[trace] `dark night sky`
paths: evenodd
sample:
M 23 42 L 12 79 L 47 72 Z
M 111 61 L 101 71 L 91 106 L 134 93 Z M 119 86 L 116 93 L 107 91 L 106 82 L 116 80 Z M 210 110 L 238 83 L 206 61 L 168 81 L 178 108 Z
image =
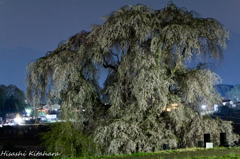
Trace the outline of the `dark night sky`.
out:
M 6 85 L 13 84 L 25 91 L 26 87 L 24 83 L 26 66 L 30 61 L 38 58 L 44 56 L 47 51 L 50 51 L 55 49 L 60 41 L 66 40 L 71 36 L 82 30 L 90 31 L 90 24 L 101 24 L 104 22 L 99 18 L 114 11 L 125 5 L 130 4 L 135 5 L 139 3 L 144 4 L 154 9 L 161 9 L 170 1 L 166 0 L 0 0 L 0 84 Z M 184 7 L 188 10 L 194 10 L 199 13 L 204 18 L 210 17 L 219 20 L 230 32 L 230 40 L 228 44 L 228 48 L 224 51 L 224 60 L 221 64 L 217 62 L 215 72 L 220 75 L 223 81 L 222 84 L 240 84 L 240 64 L 239 66 L 240 55 L 240 0 L 172 0 L 179 7 Z

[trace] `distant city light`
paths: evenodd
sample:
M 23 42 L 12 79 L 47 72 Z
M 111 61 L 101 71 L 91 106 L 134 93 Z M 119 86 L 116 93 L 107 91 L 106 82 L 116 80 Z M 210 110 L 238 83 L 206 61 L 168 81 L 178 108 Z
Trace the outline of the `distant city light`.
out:
M 25 110 L 27 114 L 27 116 L 30 116 L 31 110 L 32 109 L 25 109 Z
M 13 120 L 17 123 L 20 124 L 22 121 L 23 120 L 19 117 L 17 117 Z
M 202 105 L 202 107 L 201 105 L 202 109 L 206 109 L 206 105 Z
M 31 109 L 25 109 L 25 110 L 29 115 L 31 113 Z

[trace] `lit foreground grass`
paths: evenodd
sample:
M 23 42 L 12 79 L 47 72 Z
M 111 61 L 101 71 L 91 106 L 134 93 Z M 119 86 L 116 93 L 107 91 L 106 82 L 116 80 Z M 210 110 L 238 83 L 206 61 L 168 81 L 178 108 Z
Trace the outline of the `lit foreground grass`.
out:
M 228 148 L 222 147 L 217 147 L 212 149 L 196 148 L 190 148 L 171 150 L 159 151 L 155 152 L 147 153 L 142 152 L 133 154 L 120 155 L 108 156 L 97 156 L 93 157 L 77 158 L 76 159 L 85 159 L 89 158 L 94 159 L 120 159 L 135 159 L 133 158 L 140 159 L 240 159 L 240 147 L 232 147 Z M 76 158 L 68 158 L 70 159 L 74 159 Z

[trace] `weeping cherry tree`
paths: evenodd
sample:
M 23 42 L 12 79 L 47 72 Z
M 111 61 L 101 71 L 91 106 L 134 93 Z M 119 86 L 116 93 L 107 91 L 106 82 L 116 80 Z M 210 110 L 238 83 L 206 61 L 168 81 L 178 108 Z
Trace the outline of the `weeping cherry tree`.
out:
M 32 62 L 28 65 L 27 88 L 28 99 L 33 102 L 35 106 L 43 99 L 57 98 L 62 100 L 62 120 L 66 121 L 53 128 L 48 141 L 50 150 L 63 151 L 63 156 L 86 155 L 84 150 L 91 148 L 97 154 L 116 154 L 154 151 L 162 149 L 163 143 L 169 143 L 171 148 L 187 147 L 196 146 L 198 141 L 203 139 L 203 133 L 210 133 L 213 139 L 214 144 L 219 145 L 220 132 L 227 132 L 229 142 L 237 141 L 239 137 L 233 133 L 231 123 L 220 119 L 214 120 L 206 116 L 202 116 L 194 111 L 194 107 L 200 103 L 210 106 L 220 101 L 220 97 L 213 86 L 221 82 L 220 77 L 209 69 L 207 63 L 200 63 L 194 68 L 186 67 L 186 61 L 191 62 L 193 56 L 209 56 L 216 59 L 222 59 L 222 49 L 226 49 L 226 42 L 229 38 L 229 34 L 225 27 L 216 20 L 211 18 L 202 18 L 194 11 L 188 11 L 184 8 L 179 8 L 172 3 L 168 3 L 164 9 L 154 10 L 144 5 L 139 4 L 135 6 L 128 5 L 121 8 L 104 17 L 105 22 L 101 25 L 93 25 L 90 32 L 82 31 L 71 37 L 65 42 L 60 44 L 55 50 Z M 103 88 L 100 87 L 98 81 L 103 70 L 108 70 L 107 75 Z M 93 141 L 96 145 L 91 147 Z M 93 139 L 92 143 L 87 141 Z

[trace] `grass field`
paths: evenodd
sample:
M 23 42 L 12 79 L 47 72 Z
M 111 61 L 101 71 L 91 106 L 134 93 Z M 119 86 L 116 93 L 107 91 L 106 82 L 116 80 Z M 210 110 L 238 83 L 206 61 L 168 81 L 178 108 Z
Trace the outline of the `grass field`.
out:
M 159 151 L 152 153 L 137 153 L 129 155 L 122 155 L 110 156 L 106 156 L 90 157 L 93 159 L 240 159 L 240 147 L 232 147 L 230 148 L 219 147 L 211 149 L 197 148 L 191 148 L 172 150 Z M 77 159 L 81 159 L 83 158 L 79 158 Z

